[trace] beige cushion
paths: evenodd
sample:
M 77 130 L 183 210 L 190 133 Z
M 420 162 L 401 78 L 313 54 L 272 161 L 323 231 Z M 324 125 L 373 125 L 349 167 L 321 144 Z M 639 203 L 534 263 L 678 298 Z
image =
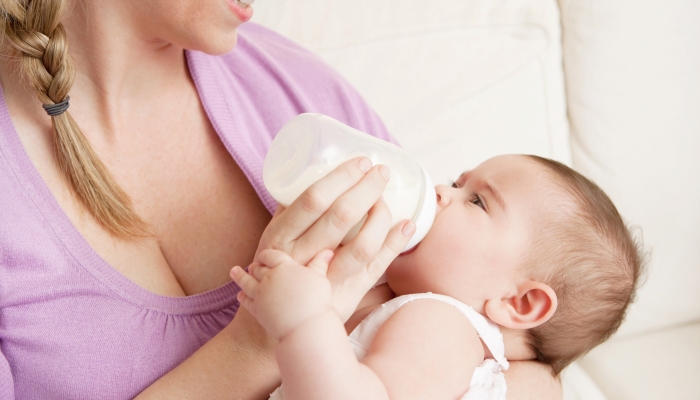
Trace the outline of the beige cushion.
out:
M 592 352 L 581 364 L 610 399 L 699 399 L 700 393 L 697 378 L 700 374 L 700 332 L 697 327 L 675 330 L 671 327 L 700 319 L 700 158 L 700 1 L 637 0 L 633 3 L 616 1 L 562 0 L 563 38 L 568 103 L 572 137 L 574 166 L 600 184 L 610 195 L 624 217 L 642 229 L 644 240 L 652 251 L 649 279 L 639 292 L 639 301 L 633 306 L 627 322 L 615 338 Z
M 628 3 L 616 1 L 563 0 L 564 49 L 569 115 L 571 120 L 574 166 L 598 182 L 611 197 L 623 215 L 643 229 L 644 239 L 653 251 L 651 274 L 622 332 L 639 332 L 700 319 L 700 208 L 700 23 L 700 1 L 637 0 L 631 8 Z
M 700 322 L 682 326 L 644 334 L 616 337 L 598 347 L 580 363 L 595 382 L 599 384 L 609 399 L 624 399 L 645 400 L 672 399 L 683 400 L 700 399 L 700 326 Z
M 570 162 L 570 151 L 565 107 L 558 8 L 553 2 L 544 0 L 476 1 L 455 1 L 433 2 L 429 6 L 422 0 L 385 0 L 374 2 L 290 0 L 284 2 L 256 2 L 256 21 L 271 27 L 318 53 L 351 81 L 377 110 L 391 131 L 411 154 L 423 164 L 436 182 L 442 182 L 494 155 L 505 153 L 534 153 Z
M 585 370 L 576 361 L 566 368 L 561 374 L 561 378 L 563 390 L 564 400 L 607 400 L 607 397 L 604 395 L 595 382 Z

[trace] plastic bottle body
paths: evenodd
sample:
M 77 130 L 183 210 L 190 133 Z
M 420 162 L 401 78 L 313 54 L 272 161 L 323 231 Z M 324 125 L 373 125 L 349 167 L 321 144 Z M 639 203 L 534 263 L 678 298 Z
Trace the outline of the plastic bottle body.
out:
M 407 155 L 404 150 L 397 146 L 359 131 L 329 117 L 318 114 L 301 114 L 290 121 L 281 129 L 273 141 L 267 153 L 263 170 L 263 180 L 272 197 L 286 207 L 312 184 L 349 159 L 361 156 L 369 158 L 374 165 L 379 164 L 387 165 L 391 170 L 391 176 L 382 197 L 392 212 L 392 226 L 405 219 L 412 219 L 417 226 L 416 232 L 405 250 L 412 248 L 424 237 L 432 224 L 435 214 L 435 192 L 431 180 L 421 166 Z M 346 236 L 346 241 L 355 236 L 362 222 Z

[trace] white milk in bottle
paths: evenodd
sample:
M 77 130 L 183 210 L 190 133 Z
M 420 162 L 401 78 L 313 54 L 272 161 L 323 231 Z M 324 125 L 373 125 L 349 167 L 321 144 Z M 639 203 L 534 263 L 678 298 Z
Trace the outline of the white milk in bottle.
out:
M 392 213 L 392 226 L 405 219 L 411 219 L 416 225 L 416 231 L 404 250 L 410 249 L 422 240 L 432 226 L 436 210 L 436 194 L 431 180 L 423 168 L 406 154 L 404 150 L 393 144 L 368 135 L 327 116 L 308 113 L 299 115 L 287 123 L 279 132 L 271 144 L 265 159 L 263 171 L 263 178 L 265 186 L 275 200 L 284 206 L 288 206 L 307 188 L 342 163 L 350 159 L 361 156 L 369 158 L 374 165 L 381 164 L 388 166 L 392 171 L 382 197 Z M 364 221 L 364 219 L 345 238 L 344 243 L 356 235 Z

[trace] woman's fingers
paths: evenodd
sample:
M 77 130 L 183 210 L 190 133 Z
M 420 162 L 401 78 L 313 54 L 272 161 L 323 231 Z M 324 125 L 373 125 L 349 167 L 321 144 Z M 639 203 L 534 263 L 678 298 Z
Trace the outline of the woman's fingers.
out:
M 334 303 L 336 310 L 343 320 L 347 320 L 352 314 L 363 297 L 366 293 L 379 279 L 391 263 L 401 252 L 415 230 L 413 223 L 409 221 L 404 221 L 391 229 L 381 247 L 372 260 L 370 261 L 359 270 L 348 276 L 347 279 L 343 280 L 340 286 L 336 286 L 334 292 Z M 335 268 L 335 259 L 334 264 L 331 268 Z
M 325 216 L 343 194 L 355 189 L 358 183 L 368 179 L 367 175 L 377 175 L 365 173 L 371 169 L 371 163 L 369 159 L 361 157 L 346 162 L 337 167 L 327 175 L 312 185 L 282 213 L 271 221 L 262 238 L 259 249 L 268 248 L 280 249 L 290 254 L 296 260 L 303 264 L 307 264 L 313 256 L 325 248 L 336 248 L 343 236 L 337 239 L 338 235 L 325 236 L 322 241 L 308 241 L 303 244 L 296 243 L 298 239 L 303 236 Z
M 323 178 L 313 184 L 283 212 L 276 215 L 271 222 L 263 238 L 265 242 L 265 248 L 275 248 L 290 251 L 287 247 L 306 232 L 317 220 L 323 216 L 339 197 L 353 187 L 364 178 L 366 173 L 371 169 L 371 161 L 365 157 L 360 157 L 348 161 L 340 165 Z M 305 264 L 316 254 L 321 250 L 330 246 L 321 246 L 310 252 L 306 260 L 297 260 Z
M 383 200 L 379 200 L 372 207 L 367 214 L 367 218 L 357 235 L 352 241 L 339 250 L 332 268 L 329 274 L 334 282 L 341 282 L 349 276 L 356 273 L 374 260 L 381 247 L 384 242 L 391 227 L 392 214 Z
M 283 206 L 279 204 L 278 204 L 272 216 L 271 221 L 272 222 L 274 222 L 279 216 L 283 214 L 283 213 L 286 209 L 287 208 Z
M 294 258 L 305 263 L 321 250 L 325 248 L 336 248 L 352 227 L 356 225 L 379 199 L 387 183 L 389 171 L 387 166 L 376 166 L 357 184 L 338 198 L 324 215 L 305 232 L 297 241 L 294 246 Z
M 375 281 L 378 280 L 395 258 L 400 255 L 406 245 L 415 232 L 415 224 L 407 219 L 390 230 L 385 240 L 373 261 L 367 267 L 367 272 L 371 280 Z

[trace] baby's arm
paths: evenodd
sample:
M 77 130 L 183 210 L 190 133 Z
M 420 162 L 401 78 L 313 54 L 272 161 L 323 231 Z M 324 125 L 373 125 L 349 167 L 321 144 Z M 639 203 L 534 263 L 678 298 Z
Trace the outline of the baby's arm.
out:
M 309 320 L 280 340 L 276 348 L 275 353 L 282 379 L 285 400 L 344 399 L 389 399 L 389 395 L 379 377 L 368 367 L 358 362 L 352 350 L 341 320 L 333 313 L 327 313 Z
M 468 389 L 474 370 L 484 359 L 483 347 L 477 333 L 463 314 L 454 307 L 446 303 L 430 299 L 423 299 L 410 302 L 401 307 L 381 326 L 370 347 L 369 352 L 363 363 L 373 370 L 385 385 L 391 399 L 421 399 L 460 398 Z
M 367 367 L 359 365 L 350 347 L 342 320 L 333 308 L 330 283 L 325 276 L 330 254 L 319 253 L 307 267 L 298 264 L 282 251 L 267 250 L 257 255 L 260 263 L 251 276 L 236 266 L 232 271 L 232 277 L 243 289 L 238 297 L 243 307 L 249 310 L 270 335 L 279 340 L 276 350 L 276 356 L 284 385 L 285 399 L 344 398 L 349 394 L 356 394 L 363 398 L 388 398 L 381 382 Z M 351 387 L 347 390 L 343 389 L 347 383 L 357 382 L 357 377 L 352 373 L 353 380 L 348 381 L 344 375 L 349 369 L 356 373 L 359 367 L 361 386 Z M 362 388 L 362 392 L 355 391 Z
M 483 359 L 483 349 L 476 333 L 465 317 L 454 307 L 439 301 L 427 299 L 413 301 L 400 308 L 381 326 L 371 345 L 367 357 L 361 362 L 357 361 L 339 319 L 329 314 L 309 320 L 281 340 L 276 349 L 276 354 L 282 377 L 286 399 L 390 399 L 458 398 L 467 391 L 475 368 Z
M 322 261 L 318 256 L 310 269 L 295 263 L 284 254 L 267 253 L 264 257 L 268 266 L 257 273 L 259 281 L 239 270 L 233 276 L 248 295 L 241 297 L 243 306 L 250 310 L 271 335 L 279 339 L 276 354 L 287 400 L 305 399 L 354 398 L 363 399 L 456 398 L 467 390 L 474 369 L 483 359 L 483 351 L 480 341 L 473 328 L 459 311 L 448 304 L 428 299 L 414 301 L 403 306 L 382 325 L 370 347 L 367 357 L 360 364 L 352 351 L 341 319 L 332 308 L 329 289 L 324 282 Z

